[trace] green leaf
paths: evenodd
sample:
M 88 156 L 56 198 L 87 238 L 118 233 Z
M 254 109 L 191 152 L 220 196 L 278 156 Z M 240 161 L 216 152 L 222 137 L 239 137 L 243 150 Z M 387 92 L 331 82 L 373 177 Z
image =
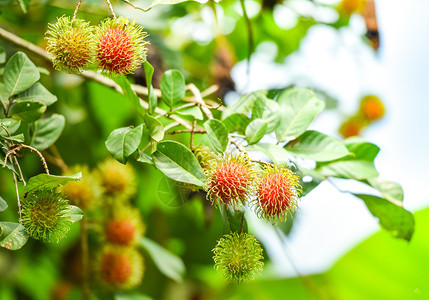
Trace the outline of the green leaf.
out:
M 154 71 L 153 67 L 149 62 L 145 60 L 143 64 L 146 79 L 146 83 L 148 88 L 148 112 L 151 116 L 155 111 L 156 106 L 157 108 L 157 97 L 155 93 L 154 89 L 152 85 L 152 79 Z
M 143 124 L 142 124 L 134 128 L 130 127 L 125 127 L 116 129 L 110 134 L 105 143 L 105 145 L 110 154 L 117 160 L 122 163 L 125 164 L 129 156 L 136 151 L 141 141 L 143 132 Z
M 245 131 L 247 127 L 251 121 L 248 117 L 241 113 L 235 113 L 230 115 L 223 120 L 224 125 L 225 125 L 230 133 L 239 132 L 237 133 L 245 135 Z
M 7 136 L 12 135 L 19 127 L 21 123 L 19 120 L 15 120 L 11 118 L 3 118 L 5 119 L 1 119 L 0 122 L 2 126 L 0 128 L 0 135 Z M 6 132 L 4 128 L 6 128 L 7 132 Z
M 24 139 L 24 135 L 22 133 L 17 135 L 12 136 L 8 137 L 10 136 L 1 136 L 2 139 L 12 141 L 19 143 L 23 143 L 25 138 Z
M 152 157 L 156 167 L 168 177 L 174 180 L 187 183 L 193 184 L 200 187 L 203 187 L 205 178 L 204 172 L 197 160 L 190 150 L 180 143 L 173 141 L 164 141 L 160 143 L 159 142 L 157 151 L 153 153 Z
M 6 210 L 8 206 L 5 200 L 1 197 L 0 198 L 0 212 L 1 212 Z
M 268 125 L 267 132 L 269 133 L 276 129 L 280 121 L 280 107 L 278 103 L 265 97 L 259 97 L 254 103 L 252 111 L 252 119 L 261 119 L 266 121 Z
M 244 210 L 236 210 L 228 206 L 224 207 L 223 206 L 220 210 L 222 216 L 223 226 L 223 230 L 225 234 L 232 232 L 241 232 L 241 229 L 243 225 L 243 232 L 247 233 L 248 231 L 248 227 L 247 222 L 245 218 L 245 214 Z
M 73 205 L 69 205 L 71 206 L 70 213 L 70 220 L 72 223 L 80 221 L 84 216 L 84 214 L 82 210 L 78 207 Z
M 302 88 L 291 88 L 282 93 L 277 100 L 280 106 L 280 112 L 281 118 L 278 126 L 276 129 L 276 134 L 277 138 L 281 143 L 291 138 L 296 138 L 304 132 L 313 120 L 315 116 L 323 110 L 325 105 L 323 101 L 318 98 L 315 93 L 310 90 Z
M 355 196 L 363 200 L 369 210 L 373 215 L 379 219 L 380 225 L 391 233 L 395 237 L 404 239 L 410 241 L 414 232 L 414 228 L 415 226 L 413 214 L 406 210 L 402 207 L 396 205 L 385 199 L 378 197 L 370 195 L 359 194 L 355 194 Z
M 260 151 L 266 155 L 273 163 L 277 165 L 284 164 L 288 164 L 289 162 L 289 155 L 287 151 L 281 147 L 277 145 L 266 143 L 257 143 L 259 144 L 250 145 L 246 147 L 247 150 L 252 151 Z
M 157 119 L 145 113 L 144 117 L 144 121 L 149 131 L 149 136 L 154 140 L 159 143 L 164 137 L 164 128 L 161 122 Z
M 53 114 L 51 117 L 39 120 L 35 122 L 34 129 L 33 138 L 31 144 L 31 146 L 41 151 L 45 150 L 57 141 L 61 134 L 64 128 L 65 124 L 65 120 L 64 116 L 57 114 Z
M 239 113 L 247 114 L 250 110 L 251 111 L 256 100 L 261 98 L 266 99 L 266 95 L 267 91 L 263 90 L 259 90 L 242 96 L 235 102 L 224 110 L 222 114 L 222 119 L 227 119 L 230 115 L 234 114 Z
M 23 187 L 24 195 L 38 189 L 44 188 L 47 189 L 52 189 L 65 184 L 72 181 L 78 181 L 82 178 L 82 173 L 80 172 L 74 175 L 66 176 L 62 176 L 43 174 L 39 174 L 30 178 L 26 186 Z
M 140 151 L 139 150 L 139 155 L 137 159 L 138 162 L 145 163 L 152 165 L 154 165 L 154 163 L 152 157 Z
M 268 133 L 268 123 L 265 121 L 261 119 L 256 119 L 251 122 L 247 127 L 245 132 L 246 138 L 247 142 L 248 141 L 249 145 L 257 143 L 264 135 Z
M 146 60 L 143 63 L 144 73 L 145 71 L 146 84 L 148 87 L 152 85 L 152 81 L 154 70 L 153 66 Z
M 345 140 L 344 139 L 344 143 L 348 150 L 352 153 L 352 157 L 355 159 L 365 160 L 369 161 L 373 161 L 376 157 L 380 150 L 380 148 L 374 144 L 365 141 L 359 137 L 352 137 Z
M 2 64 L 6 62 L 6 53 L 4 47 L 0 47 L 0 64 Z
M 15 119 L 20 120 L 24 122 L 29 123 L 33 122 L 39 119 L 44 112 L 46 111 L 47 107 L 41 103 L 40 102 L 26 101 L 24 102 L 16 102 L 12 103 L 10 110 L 10 115 Z
M 31 0 L 18 0 L 18 2 L 24 14 L 26 14 L 29 8 Z
M 0 83 L 0 99 L 4 109 L 6 111 L 9 105 L 9 93 L 6 88 L 4 84 L 2 83 Z
M 132 293 L 121 293 L 123 292 L 115 294 L 115 296 L 114 300 L 153 300 L 153 298 L 143 294 L 134 292 Z
M 50 106 L 51 105 L 57 101 L 57 97 L 48 91 L 43 85 L 39 83 L 35 83 L 31 88 L 13 97 L 14 102 L 35 102 L 40 103 L 46 106 Z
M 181 102 L 185 95 L 185 79 L 182 73 L 177 70 L 167 70 L 163 75 L 161 79 L 160 86 L 162 97 L 162 99 L 170 109 L 176 105 Z
M 132 89 L 131 85 L 127 78 L 124 76 L 116 76 L 114 79 L 116 83 L 120 85 L 121 88 L 123 93 L 131 102 L 141 117 L 145 114 L 145 112 L 144 108 L 140 105 L 140 100 L 136 94 Z
M 298 166 L 297 174 L 300 176 L 299 184 L 300 184 L 302 188 L 302 192 L 301 196 L 305 196 L 318 186 L 324 179 L 325 181 L 325 177 L 323 176 L 318 172 L 314 170 L 305 168 Z
M 225 125 L 220 121 L 215 119 L 211 119 L 204 123 L 204 128 L 206 129 L 208 137 L 212 145 L 214 150 L 220 153 L 222 153 L 226 150 L 228 143 L 228 131 Z
M 367 180 L 369 184 L 380 192 L 386 200 L 387 200 L 398 206 L 402 206 L 402 204 L 404 196 L 403 190 L 400 184 L 394 182 L 383 180 L 379 178 L 370 178 Z
M 295 156 L 302 158 L 309 159 L 316 161 L 328 161 L 337 159 L 349 154 L 349 152 L 345 146 L 338 140 L 332 137 L 316 131 L 306 131 L 296 139 L 288 143 L 285 147 L 287 151 Z
M 155 264 L 162 274 L 175 281 L 181 283 L 183 280 L 185 272 L 185 266 L 182 260 L 177 256 L 173 254 L 153 241 L 145 237 L 140 240 L 140 245 L 145 249 Z
M 175 4 L 188 1 L 190 0 L 154 0 L 150 6 L 146 9 L 146 11 L 155 7 L 161 4 Z
M 203 120 L 204 118 L 202 112 L 200 108 L 195 106 L 191 106 L 193 107 L 189 107 L 175 111 L 175 113 L 182 115 L 188 115 L 193 116 L 197 119 L 199 120 Z
M 4 76 L 4 84 L 10 95 L 16 95 L 25 91 L 31 87 L 35 83 L 39 80 L 40 76 L 39 72 L 37 68 L 25 54 L 21 52 L 18 52 L 10 58 L 5 67 Z
M 2 229 L 3 233 L 0 240 L 0 246 L 10 250 L 17 250 L 22 248 L 27 242 L 29 237 L 24 228 L 21 224 L 17 223 L 5 222 L 0 222 L 0 226 Z

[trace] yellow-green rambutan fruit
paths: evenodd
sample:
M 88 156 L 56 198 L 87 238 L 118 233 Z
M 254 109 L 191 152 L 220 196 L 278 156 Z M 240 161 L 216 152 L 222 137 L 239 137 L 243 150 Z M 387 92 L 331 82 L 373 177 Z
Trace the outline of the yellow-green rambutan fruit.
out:
M 91 65 L 95 54 L 94 28 L 84 21 L 85 20 L 77 19 L 71 21 L 70 17 L 62 17 L 58 18 L 57 22 L 53 24 L 48 24 L 48 29 L 46 33 L 47 45 L 46 51 L 51 55 L 53 63 L 55 69 L 71 73 L 80 73 Z
M 143 30 L 143 28 L 134 22 L 130 22 L 128 18 L 124 17 L 120 17 L 115 19 L 107 19 L 100 24 L 96 30 L 96 61 L 99 68 L 106 72 L 113 74 L 118 74 L 122 75 L 134 72 L 144 61 L 147 50 L 145 46 L 148 42 L 144 40 L 147 35 Z
M 133 168 L 130 164 L 124 165 L 120 163 L 113 159 L 108 159 L 101 163 L 98 168 L 100 180 L 106 196 L 114 197 L 118 199 L 128 199 L 135 195 L 137 187 L 136 180 L 136 176 Z
M 28 234 L 33 238 L 42 240 L 45 242 L 59 242 L 69 231 L 71 224 L 71 207 L 65 197 L 62 193 L 56 193 L 52 190 L 44 189 L 36 190 L 30 193 L 21 201 L 22 209 L 22 217 L 21 222 Z
M 215 269 L 219 272 L 224 279 L 231 283 L 239 284 L 252 280 L 257 273 L 263 269 L 263 251 L 261 246 L 254 236 L 244 233 L 239 234 L 235 232 L 223 236 L 218 242 L 215 248 L 212 250 L 214 254 Z
M 93 209 L 98 207 L 103 190 L 101 186 L 100 180 L 98 176 L 94 173 L 89 171 L 88 166 L 76 165 L 71 168 L 65 175 L 69 175 L 74 174 L 78 172 L 82 172 L 82 178 L 80 181 L 76 181 L 70 182 L 65 185 L 60 187 L 60 191 L 67 196 L 71 204 L 75 205 L 85 211 L 89 211 Z
M 235 207 L 244 202 L 252 193 L 254 189 L 254 183 L 257 173 L 255 167 L 248 157 L 246 153 L 224 153 L 223 155 L 219 155 L 213 163 L 205 171 L 207 179 L 205 185 L 205 189 L 207 192 L 207 196 L 212 202 L 221 205 L 230 205 Z
M 123 246 L 128 246 L 136 244 L 145 233 L 145 226 L 142 220 L 138 209 L 130 207 L 118 207 L 113 212 L 113 216 L 107 220 L 105 227 L 105 237 L 108 242 L 112 244 Z
M 377 97 L 372 95 L 364 96 L 361 100 L 359 113 L 367 120 L 370 121 L 374 121 L 380 119 L 384 116 L 385 112 L 385 107 L 381 100 Z
M 273 222 L 286 220 L 288 215 L 291 215 L 297 209 L 297 200 L 299 199 L 301 192 L 301 187 L 299 184 L 299 176 L 289 169 L 287 167 L 270 164 L 265 164 L 262 168 L 258 177 L 256 193 L 254 200 L 252 202 L 256 214 L 260 217 Z
M 117 290 L 124 290 L 133 288 L 139 285 L 142 280 L 144 268 L 144 263 L 143 258 L 139 252 L 133 248 L 129 247 L 121 247 L 108 245 L 102 249 L 97 260 L 97 274 L 100 281 L 103 285 L 110 289 Z
M 193 149 L 194 154 L 202 168 L 205 169 L 212 165 L 215 160 L 216 162 L 217 156 L 211 149 L 211 148 L 205 145 L 201 144 L 199 144 Z

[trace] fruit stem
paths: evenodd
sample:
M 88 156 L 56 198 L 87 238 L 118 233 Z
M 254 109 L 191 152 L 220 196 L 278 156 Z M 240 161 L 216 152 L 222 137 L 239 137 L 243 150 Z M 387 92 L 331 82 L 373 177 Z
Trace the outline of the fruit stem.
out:
M 88 238 L 87 221 L 85 217 L 81 220 L 81 222 L 80 243 L 81 247 L 81 252 L 82 258 L 81 256 L 82 262 L 81 260 L 82 266 L 82 279 L 81 283 L 82 295 L 82 299 L 85 300 L 89 299 L 90 293 L 89 284 L 88 286 L 89 275 L 88 271 L 90 270 L 88 268 L 89 262 Z
M 113 18 L 116 19 L 116 15 L 114 11 L 110 1 L 108 0 L 106 0 L 107 3 L 110 11 L 111 11 Z
M 77 13 L 81 4 L 83 0 L 79 0 L 79 1 L 75 9 L 71 22 L 72 22 L 76 19 Z
M 14 183 L 15 184 L 15 188 L 17 196 L 17 200 L 19 216 L 19 221 L 21 224 L 22 214 L 21 209 L 21 205 L 19 193 L 17 182 L 18 181 L 15 172 L 12 171 Z

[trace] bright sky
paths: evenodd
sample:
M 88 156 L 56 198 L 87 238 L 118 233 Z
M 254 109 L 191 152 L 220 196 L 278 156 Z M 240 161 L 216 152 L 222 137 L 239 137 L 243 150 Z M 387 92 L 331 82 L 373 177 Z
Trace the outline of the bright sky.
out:
M 323 88 L 341 100 L 340 109 L 346 114 L 354 112 L 362 95 L 366 93 L 374 93 L 381 96 L 387 107 L 387 114 L 384 120 L 365 131 L 362 137 L 382 148 L 375 162 L 382 178 L 402 183 L 405 194 L 404 206 L 408 209 L 416 210 L 429 204 L 429 192 L 424 188 L 429 178 L 427 174 L 429 141 L 429 53 L 428 19 L 429 4 L 428 0 L 375 0 L 381 40 L 381 47 L 378 55 L 361 42 L 360 34 L 365 31 L 363 20 L 357 16 L 352 19 L 352 28 L 337 31 L 325 26 L 314 26 L 302 42 L 300 50 L 291 56 L 281 65 L 269 63 L 276 50 L 271 44 L 261 45 L 252 60 L 250 77 L 247 82 L 236 80 L 240 92 L 255 90 L 263 88 L 283 87 L 290 83 Z M 340 193 L 328 183 L 324 183 L 302 200 L 295 228 L 288 240 L 288 249 L 301 273 L 314 273 L 326 271 L 342 254 L 379 229 L 377 220 L 371 216 L 362 201 L 346 194 Z M 287 277 L 295 274 L 278 244 L 275 234 L 261 224 L 252 228 L 260 240 L 269 241 L 274 245 L 268 251 L 276 266 L 278 273 Z M 317 119 L 313 127 L 328 134 L 335 134 L 341 120 L 335 114 L 327 113 Z M 235 79 L 246 77 L 246 64 L 241 62 L 232 72 Z M 344 182 L 338 182 L 342 189 L 365 187 L 350 186 Z

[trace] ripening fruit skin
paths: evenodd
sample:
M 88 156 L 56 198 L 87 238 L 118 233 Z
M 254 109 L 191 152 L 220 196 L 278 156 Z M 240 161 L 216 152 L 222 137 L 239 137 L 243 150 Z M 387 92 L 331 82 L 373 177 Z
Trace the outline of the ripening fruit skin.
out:
M 268 164 L 261 169 L 257 185 L 256 197 L 252 202 L 255 208 L 256 213 L 259 217 L 273 222 L 284 221 L 297 209 L 297 200 L 299 199 L 301 192 L 301 187 L 299 184 L 299 176 L 286 167 Z
M 100 199 L 102 194 L 102 189 L 100 181 L 98 177 L 95 173 L 90 172 L 88 166 L 82 165 L 76 165 L 71 168 L 65 175 L 70 175 L 78 173 L 79 171 L 82 172 L 82 179 L 79 181 L 73 181 L 68 183 L 60 188 L 60 191 L 67 196 L 71 204 L 75 205 L 85 211 L 89 211 L 94 209 L 98 207 L 100 203 Z
M 22 217 L 21 222 L 27 232 L 32 238 L 42 240 L 45 242 L 54 242 L 58 243 L 69 231 L 71 224 L 71 207 L 68 203 L 63 194 L 46 189 L 31 191 L 22 201 Z
M 80 19 L 71 20 L 70 17 L 59 17 L 55 24 L 48 24 L 48 29 L 46 33 L 47 45 L 46 51 L 51 55 L 53 63 L 55 69 L 74 74 L 78 74 L 85 70 L 92 64 L 95 53 L 94 31 L 93 27 L 88 24 L 90 23 Z
M 231 283 L 238 284 L 250 281 L 255 277 L 253 276 L 263 269 L 263 251 L 261 246 L 254 236 L 244 233 L 239 234 L 235 232 L 223 236 L 218 242 L 215 248 L 212 250 L 214 254 L 215 269 L 219 272 L 224 279 Z
M 356 136 L 360 135 L 361 131 L 368 125 L 368 121 L 358 114 L 359 115 L 353 116 L 348 119 L 341 125 L 339 129 L 339 133 L 345 138 Z
M 244 153 L 226 153 L 217 157 L 216 161 L 205 170 L 207 179 L 205 185 L 205 189 L 207 192 L 207 196 L 214 204 L 223 205 L 230 205 L 235 207 L 243 203 L 253 191 L 253 183 L 256 178 L 256 171 L 254 166 L 247 155 Z M 218 198 L 220 202 L 216 202 Z
M 370 95 L 362 98 L 359 111 L 363 116 L 363 117 L 369 121 L 373 121 L 381 119 L 384 116 L 385 112 L 385 108 L 382 102 L 379 98 L 375 96 Z
M 128 18 L 124 17 L 120 17 L 115 19 L 107 19 L 100 24 L 96 30 L 96 61 L 99 68 L 106 72 L 122 75 L 132 73 L 144 62 L 147 49 L 145 46 L 148 42 L 144 40 L 147 35 L 143 30 L 143 28 L 134 22 L 130 22 Z
M 99 177 L 106 196 L 113 197 L 116 199 L 128 199 L 133 196 L 136 192 L 136 176 L 133 168 L 130 164 L 124 165 L 113 159 L 107 159 L 99 165 L 98 170 Z
M 111 219 L 107 221 L 105 228 L 105 233 L 106 239 L 109 243 L 122 246 L 129 246 L 134 244 L 138 242 L 145 232 L 145 227 L 141 219 L 139 211 L 130 207 L 122 207 L 115 210 L 114 215 Z
M 112 246 L 105 246 L 99 255 L 98 262 L 97 271 L 100 282 L 109 289 L 118 290 L 124 290 L 133 288 L 140 284 L 143 276 L 144 266 L 143 259 L 140 253 L 133 248 Z

